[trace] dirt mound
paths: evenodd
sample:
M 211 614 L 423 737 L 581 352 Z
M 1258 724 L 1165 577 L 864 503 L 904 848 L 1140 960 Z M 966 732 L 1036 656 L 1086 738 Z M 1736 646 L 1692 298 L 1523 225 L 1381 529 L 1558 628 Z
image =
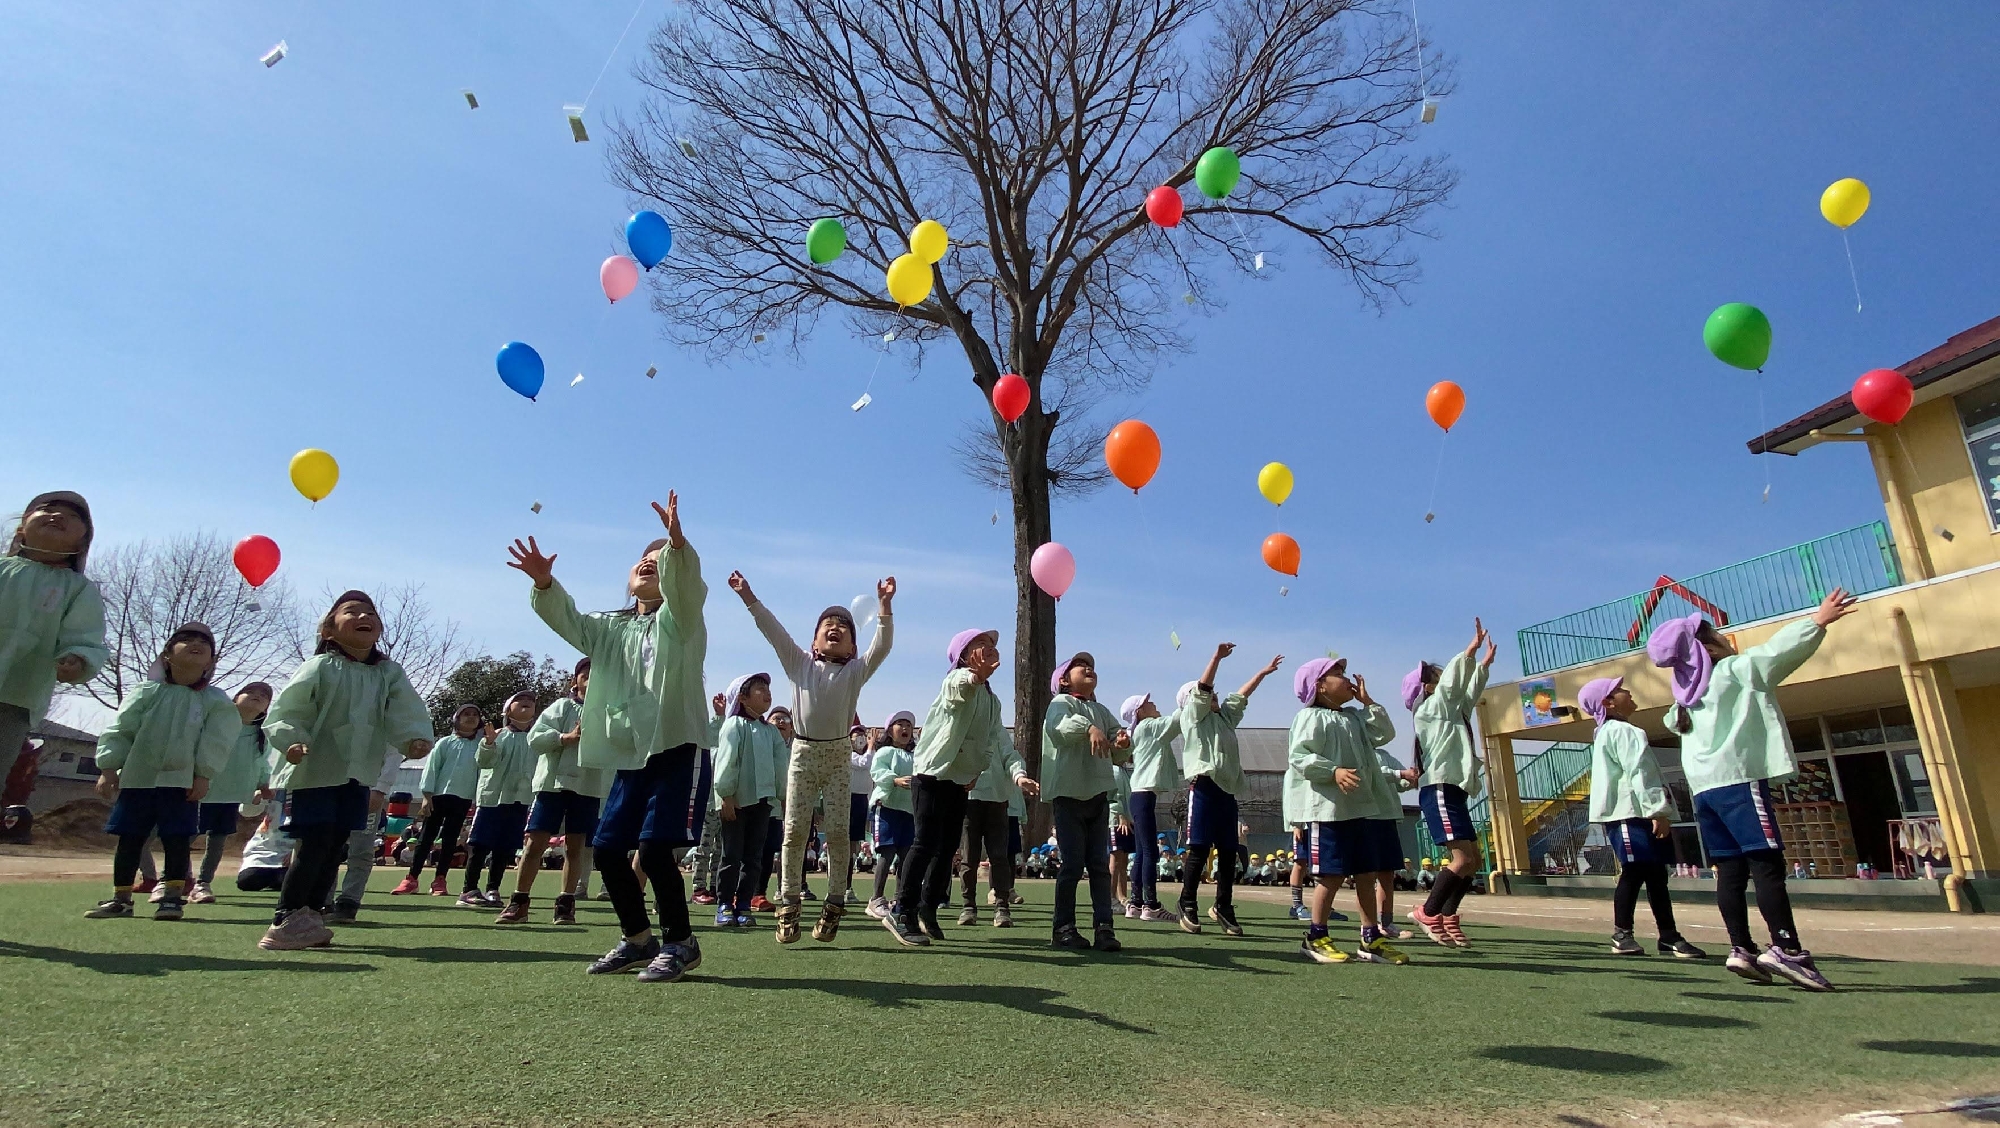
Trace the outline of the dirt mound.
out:
M 115 846 L 115 837 L 104 833 L 103 828 L 110 812 L 110 804 L 97 797 L 85 797 L 62 804 L 36 816 L 32 831 L 32 844 L 38 846 L 104 849 L 109 850 Z

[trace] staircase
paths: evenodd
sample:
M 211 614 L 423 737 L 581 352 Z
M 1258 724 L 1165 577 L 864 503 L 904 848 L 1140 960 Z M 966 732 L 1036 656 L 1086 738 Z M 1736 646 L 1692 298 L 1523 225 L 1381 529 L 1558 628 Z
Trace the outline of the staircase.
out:
M 1562 860 L 1571 859 L 1588 830 L 1587 805 L 1591 756 L 1588 744 L 1568 742 L 1555 744 L 1519 765 L 1515 774 L 1522 802 L 1531 866 L 1551 854 Z M 1478 832 L 1482 853 L 1490 859 L 1490 803 L 1484 794 L 1468 808 Z M 1431 840 L 1426 826 L 1420 822 L 1416 832 L 1421 856 L 1436 859 L 1446 857 L 1442 845 Z

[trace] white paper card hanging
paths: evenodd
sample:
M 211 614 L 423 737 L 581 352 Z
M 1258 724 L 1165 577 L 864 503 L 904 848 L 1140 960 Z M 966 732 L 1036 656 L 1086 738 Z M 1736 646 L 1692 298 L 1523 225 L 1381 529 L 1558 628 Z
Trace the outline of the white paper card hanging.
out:
M 1422 103 L 1420 119 L 1423 124 L 1430 124 L 1436 120 L 1439 104 L 1436 99 L 1426 98 Z
M 563 108 L 570 126 L 574 141 L 579 143 L 587 142 L 589 138 L 583 118 L 584 107 L 580 105 L 565 105 Z
M 862 396 L 851 405 L 851 410 L 857 412 L 869 405 L 872 401 L 872 396 L 868 393 L 864 392 Z
M 539 514 L 542 510 L 542 503 L 537 500 L 531 505 L 531 513 Z
M 645 374 L 648 379 L 652 379 L 656 377 L 657 373 L 657 366 L 649 366 Z
M 461 93 L 469 108 L 475 110 L 479 109 L 479 104 L 475 94 L 470 88 L 462 88 Z
M 273 67 L 288 55 L 288 45 L 285 40 L 281 40 L 261 57 L 259 61 L 268 69 Z
M 570 383 L 569 387 L 574 387 L 583 382 L 585 378 L 583 374 L 579 372 L 574 377 Z

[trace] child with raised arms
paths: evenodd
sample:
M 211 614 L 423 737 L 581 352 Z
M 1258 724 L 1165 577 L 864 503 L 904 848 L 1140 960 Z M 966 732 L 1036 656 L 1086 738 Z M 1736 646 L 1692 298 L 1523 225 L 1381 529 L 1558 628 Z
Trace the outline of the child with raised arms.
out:
M 575 924 L 575 900 L 590 869 L 586 845 L 596 829 L 601 803 L 611 781 L 604 769 L 585 769 L 578 762 L 583 702 L 587 694 L 591 660 L 587 656 L 576 663 L 568 691 L 542 711 L 528 732 L 528 747 L 537 756 L 533 784 L 535 797 L 526 823 L 527 847 L 517 874 L 516 889 L 496 923 L 517 923 L 527 918 L 532 890 L 549 844 L 558 833 L 564 838 L 562 885 L 553 905 L 552 924 Z
M 1238 841 L 1239 806 L 1237 797 L 1245 788 L 1236 731 L 1243 718 L 1249 698 L 1284 659 L 1277 655 L 1236 692 L 1218 700 L 1214 684 L 1222 660 L 1232 654 L 1236 644 L 1222 643 L 1211 656 L 1199 680 L 1184 685 L 1176 696 L 1179 724 L 1184 744 L 1184 770 L 1190 783 L 1186 855 L 1182 861 L 1183 885 L 1178 904 L 1180 928 L 1189 933 L 1200 933 L 1198 893 L 1212 849 L 1221 860 L 1216 867 L 1215 916 L 1228 936 L 1244 934 L 1233 910 L 1234 863 Z
M 1836 587 L 1812 616 L 1787 624 L 1764 643 L 1744 653 L 1698 614 L 1660 624 L 1648 641 L 1647 654 L 1658 665 L 1672 670 L 1674 703 L 1664 717 L 1667 728 L 1681 736 L 1681 757 L 1704 847 L 1717 870 L 1717 902 L 1733 946 L 1726 965 L 1732 973 L 1763 984 L 1778 976 L 1812 991 L 1833 989 L 1799 940 L 1788 897 L 1782 838 L 1773 813 L 1769 782 L 1796 772 L 1787 724 L 1775 698 L 1775 687 L 1816 653 L 1828 627 L 1853 611 L 1854 597 Z M 1769 930 L 1772 944 L 1759 953 L 1749 931 L 1746 887 L 1755 881 L 1758 909 Z
M 485 908 L 501 906 L 498 890 L 521 845 L 527 822 L 537 755 L 528 743 L 528 734 L 539 711 L 534 693 L 521 690 L 510 697 L 502 708 L 502 727 L 486 724 L 477 752 L 479 768 L 478 809 L 473 819 L 463 891 L 458 901 L 462 907 Z M 478 889 L 482 867 L 488 872 L 485 891 Z
M 10 772 L 31 730 L 44 720 L 57 683 L 82 684 L 94 676 L 109 658 L 106 646 L 103 602 L 98 587 L 83 574 L 94 531 L 87 502 L 79 495 L 64 490 L 35 496 L 23 512 L 0 564 L 0 649 L 0 768 L 0 779 Z
M 194 905 L 215 902 L 212 883 L 222 861 L 229 836 L 237 831 L 242 805 L 262 798 L 269 792 L 270 770 L 262 723 L 271 703 L 273 690 L 266 682 L 248 682 L 232 698 L 242 724 L 224 767 L 210 781 L 208 792 L 201 805 L 198 832 L 207 836 L 202 861 L 186 901 Z
M 1182 772 L 1171 742 L 1179 735 L 1179 712 L 1163 716 L 1148 693 L 1125 698 L 1119 716 L 1129 735 L 1132 759 L 1128 808 L 1136 854 L 1130 868 L 1131 904 L 1138 907 L 1141 921 L 1177 921 L 1175 914 L 1162 908 L 1157 891 L 1161 860 L 1160 797 L 1176 795 L 1183 786 Z
M 915 742 L 915 716 L 907 711 L 896 711 L 883 727 L 881 738 L 871 755 L 870 772 L 874 786 L 869 799 L 876 862 L 873 877 L 873 893 L 866 907 L 869 917 L 879 920 L 888 914 L 887 882 L 893 868 L 900 882 L 908 879 L 902 868 L 915 829 L 911 792 Z
M 105 831 L 119 838 L 114 859 L 114 895 L 84 915 L 94 919 L 132 916 L 132 894 L 139 853 L 156 830 L 163 847 L 164 894 L 155 911 L 156 920 L 181 920 L 188 882 L 191 839 L 198 827 L 200 807 L 212 781 L 227 765 L 244 722 L 227 696 L 210 685 L 217 655 L 213 633 L 203 624 L 191 621 L 174 631 L 143 684 L 127 696 L 97 744 L 98 793 L 116 797 Z
M 258 944 L 268 950 L 293 950 L 330 944 L 333 937 L 319 910 L 329 895 L 352 832 L 367 824 L 370 787 L 382 772 L 385 749 L 395 748 L 406 758 L 420 758 L 430 751 L 432 731 L 429 713 L 402 668 L 378 648 L 383 626 L 372 598 L 359 590 L 342 592 L 317 627 L 317 648 L 275 698 L 265 723 L 266 738 L 290 766 L 281 784 L 287 791 L 282 829 L 297 842 L 295 858 L 287 872 L 272 925 Z
M 438 851 L 431 896 L 448 896 L 447 878 L 458 847 L 458 841 L 476 798 L 480 774 L 478 751 L 484 719 L 477 705 L 461 704 L 453 714 L 450 732 L 436 741 L 422 769 L 419 786 L 422 798 L 417 817 L 422 824 L 406 877 L 391 891 L 392 895 L 414 894 L 418 889 L 421 874 L 435 844 Z
M 715 887 L 717 927 L 752 927 L 755 921 L 749 904 L 758 882 L 772 808 L 781 782 L 777 772 L 784 758 L 777 729 L 763 720 L 771 704 L 771 676 L 766 672 L 737 677 L 725 695 L 725 711 L 715 756 L 714 804 L 720 816 L 718 840 L 720 859 Z
M 904 946 L 923 946 L 944 937 L 935 912 L 949 901 L 953 854 L 960 840 L 968 792 L 1000 748 L 1009 743 L 999 700 L 988 683 L 1000 664 L 997 631 L 970 629 L 955 635 L 946 649 L 949 672 L 928 711 L 913 758 L 911 790 L 914 815 L 913 841 L 899 882 L 897 899 L 882 923 Z
M 511 565 L 532 580 L 531 605 L 553 631 L 592 661 L 591 689 L 583 704 L 578 766 L 615 772 L 593 840 L 595 864 L 619 918 L 622 940 L 588 969 L 594 974 L 612 974 L 644 965 L 640 980 L 674 982 L 699 965 L 701 954 L 691 928 L 685 887 L 673 850 L 698 842 L 711 785 L 711 759 L 701 743 L 708 738 L 707 699 L 701 678 L 707 639 L 703 610 L 707 589 L 701 578 L 699 558 L 683 534 L 676 495 L 670 492 L 666 506 L 653 506 L 668 535 L 649 543 L 627 575 L 626 589 L 632 604 L 621 611 L 583 614 L 553 576 L 554 556 L 544 556 L 533 538 L 510 546 Z M 633 849 L 655 892 L 661 935 L 655 937 L 639 878 L 632 872 Z
M 1579 691 L 1579 706 L 1597 725 L 1592 744 L 1589 808 L 1590 821 L 1600 824 L 1621 865 L 1614 895 L 1613 955 L 1644 955 L 1632 932 L 1639 889 L 1645 888 L 1657 929 L 1659 953 L 1685 959 L 1703 959 L 1707 954 L 1684 939 L 1677 928 L 1669 891 L 1667 867 L 1675 858 L 1671 840 L 1673 803 L 1664 786 L 1657 761 L 1644 730 L 1628 722 L 1638 708 L 1634 697 L 1617 677 L 1594 679 Z
M 1474 635 L 1467 647 L 1442 667 L 1425 662 L 1405 676 L 1402 686 L 1403 704 L 1415 714 L 1414 769 L 1419 775 L 1419 804 L 1433 841 L 1444 845 L 1451 856 L 1423 905 L 1412 908 L 1410 919 L 1442 946 L 1464 948 L 1471 945 L 1459 921 L 1459 904 L 1470 889 L 1481 860 L 1477 834 L 1468 805 L 1481 791 L 1483 771 L 1474 749 L 1472 715 L 1485 688 L 1498 647 L 1477 618 Z M 1480 647 L 1486 654 L 1475 663 Z
M 889 654 L 893 641 L 892 604 L 897 585 L 893 576 L 877 582 L 878 626 L 866 654 L 857 660 L 856 630 L 850 610 L 837 604 L 824 609 L 816 622 L 809 655 L 800 649 L 773 613 L 759 601 L 741 572 L 733 572 L 728 583 L 749 610 L 793 686 L 792 721 L 797 730 L 785 790 L 785 831 L 776 938 L 785 945 L 799 940 L 806 849 L 815 805 L 824 800 L 829 890 L 812 933 L 816 941 L 834 940 L 844 913 L 849 845 L 849 780 L 853 745 L 850 731 L 861 690 Z
M 1055 888 L 1051 948 L 1117 952 L 1122 946 L 1114 933 L 1112 877 L 1108 853 L 1112 840 L 1111 793 L 1116 784 L 1114 763 L 1129 760 L 1129 735 L 1106 706 L 1096 700 L 1097 677 L 1093 655 L 1081 651 L 1057 667 L 1051 678 L 1052 700 L 1045 714 L 1043 732 L 1048 755 L 1043 768 L 1042 793 L 1049 797 L 1061 860 Z M 1076 927 L 1076 892 L 1078 879 L 1088 872 L 1093 915 L 1091 939 L 1086 939 Z

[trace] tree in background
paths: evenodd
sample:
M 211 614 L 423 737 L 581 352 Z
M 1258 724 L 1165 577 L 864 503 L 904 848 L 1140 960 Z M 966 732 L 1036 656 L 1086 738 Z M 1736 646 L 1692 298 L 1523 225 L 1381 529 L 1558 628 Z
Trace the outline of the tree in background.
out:
M 826 310 L 841 312 L 852 335 L 956 344 L 987 410 L 967 452 L 972 473 L 1011 489 L 1017 593 L 1014 717 L 1041 718 L 1055 656 L 1055 603 L 1032 584 L 1029 557 L 1052 537 L 1051 496 L 1100 484 L 1102 420 L 1090 422 L 1091 405 L 1144 387 L 1158 355 L 1186 348 L 1183 319 L 1210 300 L 1204 277 L 1215 265 L 1252 275 L 1264 265 L 1263 252 L 1311 251 L 1370 303 L 1383 304 L 1416 276 L 1410 240 L 1457 179 L 1442 157 L 1410 155 L 1424 93 L 1442 94 L 1450 80 L 1424 58 L 1406 11 L 1383 0 L 683 0 L 655 34 L 637 76 L 654 93 L 615 133 L 611 172 L 619 186 L 658 205 L 678 228 L 672 259 L 655 276 L 653 302 L 668 336 L 721 358 L 771 338 L 796 350 Z M 905 309 L 885 295 L 884 274 L 914 224 L 938 219 L 953 236 L 929 299 Z M 1152 227 L 1141 204 L 1156 185 L 1186 186 L 1203 151 L 1228 145 L 1242 160 L 1242 179 L 1225 201 L 1187 192 L 1186 219 L 1173 231 Z M 821 217 L 847 225 L 846 255 L 822 266 L 808 256 L 804 234 Z M 1028 381 L 1031 403 L 1012 426 L 990 408 L 995 382 L 1011 371 Z M 1031 771 L 1039 768 L 1041 725 L 1017 722 L 1014 738 Z
M 568 691 L 571 673 L 546 656 L 537 664 L 532 653 L 523 650 L 500 658 L 484 655 L 463 661 L 426 694 L 436 734 L 451 732 L 451 717 L 464 704 L 474 704 L 489 722 L 499 725 L 503 704 L 516 693 L 525 690 L 535 694 L 538 710 Z

